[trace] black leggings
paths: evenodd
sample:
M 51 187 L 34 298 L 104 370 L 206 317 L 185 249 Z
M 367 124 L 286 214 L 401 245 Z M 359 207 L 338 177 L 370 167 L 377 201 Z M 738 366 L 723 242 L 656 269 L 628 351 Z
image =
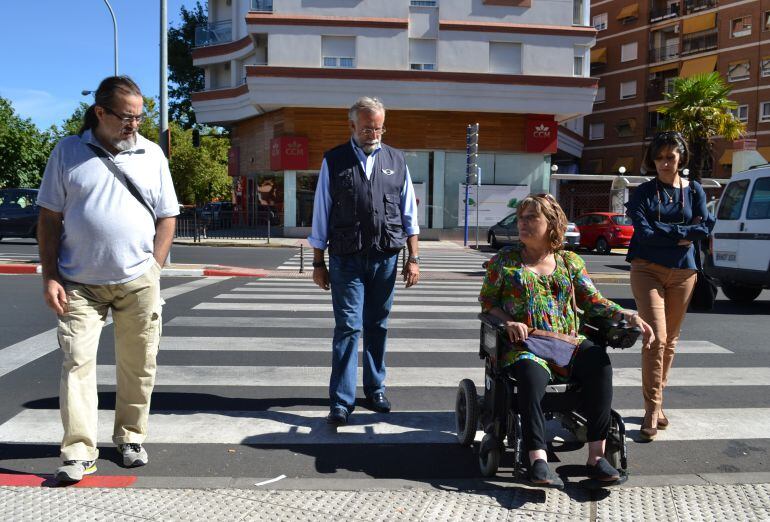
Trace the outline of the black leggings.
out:
M 585 341 L 580 347 L 573 361 L 571 379 L 580 383 L 582 388 L 581 399 L 583 412 L 587 419 L 587 441 L 592 442 L 606 439 L 610 424 L 610 415 L 612 399 L 612 367 L 605 349 L 595 345 L 589 341 Z M 521 359 L 512 366 L 512 372 L 517 381 L 517 405 L 522 418 L 522 425 L 524 446 L 528 451 L 546 449 L 546 439 L 545 419 L 541 405 L 549 379 L 549 374 L 541 365 L 530 359 Z

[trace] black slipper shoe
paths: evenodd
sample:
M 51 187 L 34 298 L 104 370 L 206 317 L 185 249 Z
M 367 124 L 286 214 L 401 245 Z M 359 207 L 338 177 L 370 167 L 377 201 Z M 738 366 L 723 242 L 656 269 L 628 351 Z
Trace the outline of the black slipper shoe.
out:
M 557 474 L 550 470 L 546 461 L 542 459 L 538 459 L 531 465 L 529 477 L 530 483 L 538 487 L 546 487 L 560 489 L 564 489 L 564 483 L 560 477 Z
M 606 459 L 602 457 L 597 461 L 595 465 L 586 465 L 589 477 L 602 482 L 613 482 L 619 480 L 620 476 L 620 472 L 609 463 Z

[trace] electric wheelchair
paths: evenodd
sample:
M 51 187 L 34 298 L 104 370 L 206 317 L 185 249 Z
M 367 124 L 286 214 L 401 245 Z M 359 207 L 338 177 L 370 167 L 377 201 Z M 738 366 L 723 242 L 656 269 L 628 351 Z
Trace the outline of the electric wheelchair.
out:
M 479 465 L 483 476 L 491 477 L 496 474 L 507 448 L 513 451 L 513 476 L 522 480 L 529 465 L 522 434 L 521 417 L 517 410 L 516 381 L 510 373 L 502 367 L 503 354 L 514 348 L 509 339 L 502 321 L 488 314 L 478 314 L 481 322 L 479 357 L 485 360 L 484 393 L 482 398 L 478 396 L 474 382 L 470 379 L 464 379 L 460 382 L 456 400 L 455 412 L 456 430 L 459 443 L 464 446 L 472 446 L 478 428 L 485 432 L 478 451 Z M 580 442 L 586 443 L 586 417 L 581 413 L 580 386 L 577 382 L 556 383 L 552 381 L 547 387 L 542 403 L 543 411 L 547 420 L 555 419 Z M 603 347 L 624 348 L 632 347 L 641 334 L 639 327 L 631 327 L 624 321 L 617 322 L 596 317 L 583 325 L 581 332 L 596 344 Z M 611 412 L 610 429 L 606 440 L 605 457 L 611 465 L 620 471 L 621 478 L 615 484 L 624 482 L 627 478 L 627 452 L 624 421 L 614 408 Z

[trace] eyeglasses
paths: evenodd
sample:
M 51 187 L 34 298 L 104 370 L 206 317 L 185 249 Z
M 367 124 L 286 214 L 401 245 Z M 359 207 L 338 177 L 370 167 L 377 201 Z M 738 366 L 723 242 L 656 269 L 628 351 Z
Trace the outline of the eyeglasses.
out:
M 134 116 L 126 116 L 120 115 L 107 106 L 100 106 L 107 112 L 120 120 L 124 125 L 128 125 L 135 121 L 137 124 L 141 124 L 144 120 L 146 116 L 145 114 L 142 114 Z
M 360 130 L 360 133 L 366 136 L 384 135 L 386 133 L 386 129 L 384 127 L 382 128 L 377 129 L 369 128 L 364 128 Z

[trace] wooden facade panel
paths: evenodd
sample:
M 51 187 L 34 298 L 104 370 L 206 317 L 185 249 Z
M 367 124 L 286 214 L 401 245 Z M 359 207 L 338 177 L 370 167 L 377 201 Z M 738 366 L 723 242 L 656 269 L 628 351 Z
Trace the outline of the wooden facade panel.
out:
M 480 123 L 479 152 L 520 152 L 524 150 L 525 115 L 458 112 L 405 111 L 387 111 L 385 125 L 387 129 L 384 141 L 393 147 L 410 150 L 447 150 L 464 151 L 466 147 L 466 126 L 471 123 Z M 324 152 L 350 138 L 346 109 L 286 108 L 247 120 L 234 126 L 232 136 L 233 145 L 241 148 L 241 174 L 269 171 L 269 148 L 271 139 L 283 135 L 305 136 L 309 138 L 309 164 L 312 171 L 320 168 Z

